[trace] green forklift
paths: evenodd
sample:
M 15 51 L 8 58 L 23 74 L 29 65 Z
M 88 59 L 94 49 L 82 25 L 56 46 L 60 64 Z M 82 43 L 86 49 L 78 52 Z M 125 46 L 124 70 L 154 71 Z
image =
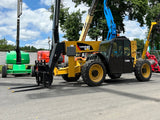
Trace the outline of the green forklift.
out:
M 17 30 L 16 43 L 16 47 L 15 51 L 11 51 L 7 52 L 6 57 L 6 66 L 5 64 L 2 68 L 2 78 L 8 77 L 6 76 L 9 74 L 11 74 L 16 76 L 24 74 L 31 74 L 32 72 L 31 66 L 29 65 L 25 65 L 30 63 L 30 60 L 29 53 L 21 51 L 20 50 L 19 45 L 19 41 L 20 25 L 20 17 L 22 14 L 22 0 L 17 0 Z M 11 66 L 13 67 L 8 67 Z

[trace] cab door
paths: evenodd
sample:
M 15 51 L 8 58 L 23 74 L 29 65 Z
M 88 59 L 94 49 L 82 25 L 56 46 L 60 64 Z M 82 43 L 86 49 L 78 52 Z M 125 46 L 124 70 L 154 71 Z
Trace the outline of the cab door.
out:
M 109 67 L 110 73 L 123 73 L 123 60 L 124 62 L 123 53 L 123 40 L 116 40 L 112 43 L 112 47 L 111 54 L 109 60 Z
M 124 42 L 124 53 L 123 60 L 124 58 L 123 63 L 123 73 L 129 73 L 133 72 L 133 62 L 134 60 L 131 56 L 131 45 L 129 40 L 125 39 Z

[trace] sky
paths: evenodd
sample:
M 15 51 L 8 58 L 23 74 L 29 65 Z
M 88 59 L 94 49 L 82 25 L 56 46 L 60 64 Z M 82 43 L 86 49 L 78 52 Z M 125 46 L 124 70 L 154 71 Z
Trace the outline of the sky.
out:
M 22 11 L 22 15 L 20 19 L 20 46 L 33 46 L 37 48 L 43 48 L 47 49 L 49 48 L 48 41 L 48 37 L 52 39 L 52 22 L 49 18 L 51 14 L 48 10 L 53 3 L 54 5 L 54 0 L 23 0 Z M 16 41 L 17 13 L 17 0 L 1 0 L 0 5 L 0 39 L 6 38 L 8 40 L 8 44 L 13 44 L 14 46 Z M 131 21 L 126 19 L 124 19 L 125 29 L 126 33 L 121 33 L 122 36 L 125 36 L 132 40 L 135 38 L 145 39 L 146 37 L 147 28 L 146 26 L 142 27 L 139 27 L 139 23 L 135 21 Z M 82 4 L 80 5 L 76 8 L 74 6 L 76 5 L 71 1 L 73 0 L 62 0 L 65 6 L 70 8 L 69 11 L 70 13 L 79 9 L 83 11 L 88 11 L 89 8 Z M 60 28 L 59 32 L 60 34 L 60 41 L 66 40 L 63 37 L 64 33 L 63 33 Z M 87 15 L 87 12 L 83 16 L 82 22 L 84 23 Z M 87 35 L 86 40 L 91 40 Z

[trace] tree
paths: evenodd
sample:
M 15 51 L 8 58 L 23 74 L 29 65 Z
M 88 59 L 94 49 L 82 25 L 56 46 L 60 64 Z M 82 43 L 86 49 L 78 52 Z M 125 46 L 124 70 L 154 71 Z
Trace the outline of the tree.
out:
M 5 38 L 3 39 L 0 40 L 0 45 L 7 45 L 7 41 Z
M 141 52 L 143 52 L 144 44 L 144 40 L 142 38 L 141 40 L 137 38 L 133 40 L 137 42 L 137 52 L 143 53 Z
M 60 26 L 62 31 L 66 33 L 64 35 L 63 37 L 67 39 L 69 41 L 78 41 L 79 37 L 80 36 L 79 31 L 82 29 L 83 25 L 81 22 L 82 20 L 82 15 L 86 12 L 84 11 L 80 12 L 80 10 L 79 10 L 75 12 L 70 13 L 68 12 L 69 8 L 64 8 L 63 4 L 61 4 L 60 15 Z M 54 9 L 54 8 L 52 5 L 51 7 L 52 13 Z M 53 15 L 50 16 L 50 17 L 52 21 Z
M 65 32 L 64 38 L 67 38 L 68 41 L 78 41 L 79 39 L 79 35 L 80 37 L 79 31 L 82 29 L 83 25 L 81 22 L 82 20 L 81 21 L 83 13 L 80 12 L 80 10 L 76 11 L 78 12 L 74 12 L 70 14 L 68 14 L 67 18 L 64 23 L 63 26 L 61 23 L 61 27 L 63 31 L 64 32 Z
M 1 39 L 0 42 L 0 51 L 8 51 L 15 50 L 16 46 L 8 44 L 7 45 L 7 41 L 4 37 L 4 39 Z M 40 50 L 45 50 L 43 49 L 38 49 L 32 46 L 23 46 L 25 47 L 20 47 L 20 50 L 27 51 L 33 51 L 34 52 Z
M 127 14 L 129 19 L 130 20 L 136 20 L 141 24 L 139 25 L 143 26 L 145 22 L 144 20 L 144 16 L 146 15 L 148 7 L 148 0 L 111 0 L 113 1 L 108 1 L 108 4 L 111 10 L 114 17 L 114 20 L 116 24 L 119 31 L 120 32 L 125 32 L 123 21 L 124 18 Z M 96 39 L 96 41 L 98 37 L 102 36 L 102 40 L 106 40 L 105 39 L 107 36 L 108 29 L 107 26 L 103 12 L 103 0 L 99 0 L 99 2 L 95 12 L 93 20 L 91 26 L 89 30 L 89 34 L 88 34 L 92 39 Z M 87 6 L 90 6 L 92 2 L 92 0 L 71 0 L 76 3 L 76 7 L 77 6 L 82 3 L 83 3 Z
M 159 4 L 160 0 L 151 0 L 149 1 L 150 3 L 147 13 L 146 19 L 146 23 L 149 29 L 151 25 L 151 21 L 152 22 L 156 21 L 157 16 L 159 16 L 160 14 L 160 2 Z M 151 36 L 150 37 L 150 42 L 151 40 L 150 44 L 152 51 L 156 46 L 157 51 L 158 50 L 160 49 L 159 46 L 160 34 L 158 33 L 157 32 L 156 26 L 154 26 L 152 32 Z

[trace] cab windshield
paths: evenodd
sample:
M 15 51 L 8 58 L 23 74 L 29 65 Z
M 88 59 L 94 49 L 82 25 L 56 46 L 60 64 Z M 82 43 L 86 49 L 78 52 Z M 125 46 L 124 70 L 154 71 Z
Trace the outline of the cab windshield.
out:
M 105 44 L 101 44 L 99 49 L 101 54 L 103 54 L 106 58 L 108 60 L 110 54 L 108 53 L 110 53 L 111 43 L 103 43 Z

